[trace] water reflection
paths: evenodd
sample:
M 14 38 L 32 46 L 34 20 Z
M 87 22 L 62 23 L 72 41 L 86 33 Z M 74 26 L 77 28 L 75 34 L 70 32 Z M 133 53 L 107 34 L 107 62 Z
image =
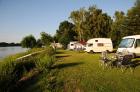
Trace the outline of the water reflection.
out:
M 0 59 L 1 59 L 9 55 L 16 54 L 17 53 L 24 52 L 28 49 L 24 48 L 20 47 L 21 46 L 18 46 L 14 47 L 0 47 Z

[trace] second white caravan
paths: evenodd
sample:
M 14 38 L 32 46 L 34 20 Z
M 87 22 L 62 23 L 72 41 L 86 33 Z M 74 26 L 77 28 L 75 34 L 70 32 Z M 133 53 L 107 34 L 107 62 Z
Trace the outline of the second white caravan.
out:
M 87 52 L 92 52 L 90 53 L 97 52 L 101 52 L 105 51 L 112 52 L 113 51 L 113 47 L 112 42 L 110 38 L 92 38 L 94 39 L 89 39 L 87 42 L 85 50 Z

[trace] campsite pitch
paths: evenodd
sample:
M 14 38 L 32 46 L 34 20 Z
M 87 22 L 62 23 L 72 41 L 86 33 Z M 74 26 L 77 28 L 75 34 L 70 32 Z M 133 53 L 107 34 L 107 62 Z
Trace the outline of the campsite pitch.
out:
M 59 71 L 57 78 L 58 80 L 62 80 L 63 82 L 63 91 L 66 92 L 140 92 L 140 66 L 137 66 L 134 71 L 134 73 L 130 72 L 130 70 L 128 69 L 123 72 L 118 68 L 111 68 L 101 69 L 103 68 L 99 66 L 99 59 L 100 53 L 96 54 L 81 53 L 72 51 L 60 50 L 59 49 L 56 56 L 58 60 L 55 65 L 56 69 L 57 67 Z M 140 63 L 140 58 L 139 58 L 135 60 L 138 60 L 136 61 Z

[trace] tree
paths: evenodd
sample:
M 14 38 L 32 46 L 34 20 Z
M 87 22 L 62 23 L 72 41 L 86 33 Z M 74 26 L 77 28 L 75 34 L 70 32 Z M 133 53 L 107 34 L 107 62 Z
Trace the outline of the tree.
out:
M 41 40 L 43 45 L 50 45 L 50 44 L 53 40 L 53 38 L 51 37 L 52 36 L 44 32 L 42 32 L 40 33 L 41 37 Z
M 85 14 L 86 10 L 83 8 L 82 8 L 79 10 L 71 12 L 70 17 L 69 18 L 74 22 L 75 26 L 75 30 L 78 34 L 78 40 L 80 41 L 84 40 L 84 36 L 83 38 L 84 35 L 83 32 L 84 30 L 82 28 L 82 24 L 85 20 Z
M 55 38 L 56 40 L 57 38 L 58 42 L 61 42 L 59 43 L 63 44 L 64 48 L 66 48 L 69 42 L 72 41 L 76 40 L 77 35 L 75 31 L 74 32 L 74 28 L 75 26 L 71 23 L 67 21 L 64 21 L 60 23 L 59 28 L 56 33 Z
M 103 13 L 101 9 L 96 8 L 96 6 L 92 6 L 91 8 L 90 6 L 88 10 L 86 10 L 83 8 L 79 9 L 81 10 L 74 11 L 71 13 L 70 18 L 73 22 L 75 26 L 75 31 L 78 33 L 79 41 L 83 40 L 82 41 L 88 40 L 89 38 L 102 37 L 108 37 L 111 30 L 112 20 L 110 16 L 109 16 L 105 13 Z
M 42 46 L 42 42 L 41 39 L 38 39 L 36 42 L 36 47 L 41 47 Z
M 87 32 L 90 38 L 101 37 L 108 37 L 108 35 L 111 30 L 112 20 L 110 16 L 105 13 L 103 13 L 101 9 L 99 9 L 94 6 L 90 7 L 89 6 L 88 12 L 89 12 L 86 19 L 87 28 L 85 29 L 89 32 Z
M 125 31 L 123 28 L 123 24 L 126 18 L 126 17 L 124 13 L 125 12 L 120 11 L 116 11 L 114 17 L 114 21 L 111 28 L 112 28 L 112 32 L 111 30 L 110 35 L 112 39 L 114 47 L 117 47 L 120 42 L 121 38 L 125 35 L 123 35 Z
M 34 36 L 33 35 L 29 35 L 29 36 L 24 37 L 21 42 L 22 47 L 28 48 L 32 48 L 36 46 L 36 40 Z
M 67 46 L 71 40 L 70 41 L 70 37 L 68 37 L 68 34 L 64 34 L 59 40 L 59 41 L 63 46 L 64 49 L 68 48 L 67 47 Z
M 140 0 L 137 0 L 134 6 L 135 7 L 133 7 L 129 10 L 128 11 L 126 19 L 123 26 L 125 30 L 124 34 L 125 36 L 128 35 L 133 35 L 140 34 Z

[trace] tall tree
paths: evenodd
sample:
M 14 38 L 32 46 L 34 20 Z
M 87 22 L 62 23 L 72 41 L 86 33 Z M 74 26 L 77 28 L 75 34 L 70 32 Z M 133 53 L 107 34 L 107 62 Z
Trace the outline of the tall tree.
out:
M 86 10 L 83 8 L 79 9 L 81 10 L 73 11 L 70 16 L 71 20 L 74 22 L 76 29 L 77 34 L 78 32 L 79 40 L 86 40 L 90 38 L 101 37 L 106 37 L 110 36 L 108 35 L 111 30 L 111 28 L 112 20 L 110 16 L 109 16 L 105 13 L 103 13 L 101 9 L 96 8 L 96 6 L 92 6 L 91 8 L 90 6 L 88 10 Z
M 112 39 L 114 47 L 118 46 L 118 45 L 120 42 L 121 38 L 122 38 L 125 31 L 123 28 L 123 24 L 126 18 L 125 14 L 123 13 L 125 12 L 120 11 L 116 11 L 114 17 L 114 21 L 112 25 L 112 32 L 111 30 L 110 35 Z
M 34 36 L 33 35 L 29 35 L 29 36 L 24 37 L 21 42 L 22 47 L 28 48 L 32 48 L 36 46 L 36 40 Z
M 123 26 L 125 30 L 125 34 L 123 35 L 133 35 L 140 34 L 140 0 L 137 0 L 135 3 L 134 7 L 133 7 L 129 10 L 128 11 L 126 19 L 124 23 L 124 26 Z
M 84 30 L 82 28 L 82 24 L 85 20 L 85 14 L 86 10 L 83 8 L 82 8 L 79 10 L 71 12 L 70 17 L 69 18 L 74 22 L 75 26 L 75 30 L 78 34 L 78 40 L 80 41 L 84 40 L 84 36 L 83 38 L 84 34 L 83 32 Z
M 108 35 L 111 30 L 112 21 L 111 17 L 106 14 L 107 13 L 102 13 L 102 10 L 100 9 L 98 9 L 94 6 L 90 7 L 89 8 L 86 12 L 85 15 L 85 21 L 81 24 L 83 24 L 82 26 L 84 30 L 83 32 L 85 37 L 84 37 L 86 40 L 90 38 L 101 37 L 106 37 L 110 36 Z

